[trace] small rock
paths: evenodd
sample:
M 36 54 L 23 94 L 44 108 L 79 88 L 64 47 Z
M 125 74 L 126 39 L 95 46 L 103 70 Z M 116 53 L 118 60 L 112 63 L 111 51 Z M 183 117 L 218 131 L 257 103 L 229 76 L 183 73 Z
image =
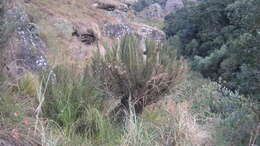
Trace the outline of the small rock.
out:
M 130 6 L 138 2 L 138 0 L 119 0 L 122 2 Z
M 112 16 L 113 16 L 120 19 L 125 19 L 129 17 L 127 12 L 124 12 L 117 10 L 113 11 L 106 12 L 109 14 Z
M 146 8 L 138 14 L 140 17 L 147 19 L 161 19 L 165 16 L 164 11 L 161 6 L 162 5 L 157 4 L 159 3 L 154 3 L 156 4 L 153 4 Z
M 141 38 L 148 39 L 152 39 L 158 41 L 162 41 L 166 39 L 166 36 L 164 32 L 158 29 L 151 27 L 145 26 L 141 26 L 143 27 L 138 28 L 137 33 L 137 35 L 141 37 Z
M 183 0 L 167 0 L 165 7 L 165 9 L 167 12 L 168 13 L 174 12 L 178 9 L 184 7 L 184 5 Z M 196 2 L 199 0 L 187 0 L 187 2 Z
M 168 12 L 173 12 L 180 8 L 182 8 L 184 5 L 182 0 L 168 0 L 166 3 L 165 10 Z
M 96 8 L 101 9 L 108 11 L 112 11 L 117 10 L 121 11 L 126 12 L 129 10 L 129 6 L 127 4 L 119 3 L 109 2 L 111 1 L 107 2 L 109 1 L 97 1 L 97 2 L 92 5 L 92 6 Z
M 114 38 L 119 39 L 125 35 L 130 34 L 132 33 L 133 29 L 129 24 L 123 23 L 118 23 L 116 24 L 106 24 L 103 29 L 103 31 L 106 36 Z

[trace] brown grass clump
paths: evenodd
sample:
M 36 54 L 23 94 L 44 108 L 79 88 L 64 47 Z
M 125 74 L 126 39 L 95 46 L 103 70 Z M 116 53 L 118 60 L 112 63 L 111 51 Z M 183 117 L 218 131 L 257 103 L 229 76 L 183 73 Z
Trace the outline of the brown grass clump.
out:
M 143 118 L 153 122 L 160 130 L 161 143 L 164 145 L 187 146 L 185 145 L 200 146 L 212 146 L 212 132 L 210 128 L 205 125 L 202 125 L 197 122 L 197 117 L 191 113 L 191 103 L 185 101 L 178 103 L 171 99 L 167 99 L 159 102 L 146 108 L 146 112 L 144 113 Z

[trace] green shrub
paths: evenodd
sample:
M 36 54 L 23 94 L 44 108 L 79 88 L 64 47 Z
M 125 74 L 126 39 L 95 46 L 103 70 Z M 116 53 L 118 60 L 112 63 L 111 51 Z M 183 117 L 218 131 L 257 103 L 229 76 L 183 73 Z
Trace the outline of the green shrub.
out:
M 192 62 L 194 70 L 198 71 L 205 77 L 210 78 L 215 81 L 217 81 L 221 78 L 223 85 L 232 90 L 238 90 L 241 94 L 251 95 L 258 100 L 260 88 L 259 85 L 260 81 L 259 80 L 260 76 L 259 71 L 260 68 L 259 64 L 260 48 L 259 50 L 260 35 L 259 31 L 260 17 L 256 14 L 260 13 L 260 0 L 224 0 L 220 1 L 210 0 L 198 2 L 198 5 L 191 6 L 182 8 L 175 13 L 168 15 L 165 19 L 165 31 L 168 37 L 174 39 L 168 39 L 180 55 L 184 56 Z
M 18 90 L 19 94 L 23 94 L 25 96 L 36 97 L 37 95 L 37 91 L 40 85 L 39 81 L 38 76 L 29 72 L 27 73 L 26 73 L 18 79 Z
M 91 66 L 87 69 L 91 70 L 89 75 L 98 80 L 100 83 L 98 88 L 102 89 L 106 93 L 108 97 L 117 98 L 121 99 L 121 103 L 116 107 L 112 113 L 117 114 L 121 117 L 125 113 L 124 110 L 128 113 L 131 109 L 129 105 L 133 106 L 133 110 L 138 114 L 142 113 L 144 107 L 159 100 L 181 81 L 187 69 L 184 63 L 175 59 L 175 57 L 166 46 L 157 45 L 155 42 L 147 41 L 146 46 L 146 56 L 144 56 L 142 50 L 140 49 L 138 39 L 132 36 L 126 36 L 121 40 L 120 44 L 115 45 L 112 49 L 107 49 L 104 57 L 98 52 L 94 55 Z
M 44 104 L 43 109 L 44 115 L 53 120 L 57 122 L 61 126 L 65 128 L 68 133 L 72 129 L 72 125 L 77 121 L 83 118 L 85 113 L 87 112 L 89 108 L 94 107 L 98 108 L 101 103 L 101 99 L 102 95 L 86 80 L 84 80 L 80 75 L 76 75 L 76 73 L 62 66 L 59 66 L 54 68 L 49 82 L 44 82 L 42 85 L 47 86 L 46 91 L 44 95 Z M 78 125 L 79 127 L 82 125 Z M 45 80 L 47 79 L 42 79 Z
M 12 90 L 10 88 L 6 88 L 0 87 L 0 121 L 0 125 L 3 125 L 2 129 L 3 128 L 7 128 L 8 126 L 12 126 L 12 124 L 20 121 L 21 119 L 21 115 L 19 113 L 22 111 L 19 111 L 20 107 L 16 102 L 16 95 L 15 97 L 12 93 Z
M 182 83 L 183 84 L 180 89 L 177 93 L 178 96 L 174 98 L 179 98 L 187 100 L 191 102 L 192 106 L 191 111 L 193 115 L 197 115 L 197 121 L 202 125 L 206 124 L 210 124 L 214 126 L 215 133 L 214 133 L 213 137 L 215 141 L 216 145 L 233 145 L 240 146 L 249 144 L 251 139 L 256 136 L 257 132 L 256 131 L 258 125 L 259 117 L 259 103 L 248 99 L 241 95 L 236 92 L 235 93 L 231 91 L 217 83 L 204 80 L 199 80 L 193 77 Z M 256 138 L 256 141 L 252 142 L 251 140 L 251 144 L 259 144 L 259 138 Z

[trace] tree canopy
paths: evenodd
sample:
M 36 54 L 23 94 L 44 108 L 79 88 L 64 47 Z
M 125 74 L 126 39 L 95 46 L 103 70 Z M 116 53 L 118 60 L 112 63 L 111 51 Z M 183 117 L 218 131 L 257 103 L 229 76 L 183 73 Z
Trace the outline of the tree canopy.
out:
M 164 29 L 171 43 L 179 54 L 189 59 L 192 63 L 192 68 L 202 73 L 203 77 L 208 77 L 214 80 L 219 81 L 231 89 L 238 90 L 242 93 L 250 95 L 260 95 L 260 14 L 260 0 L 223 0 L 219 1 L 213 0 L 202 0 L 197 5 L 189 6 L 179 9 L 176 13 L 168 15 L 165 19 L 166 25 Z

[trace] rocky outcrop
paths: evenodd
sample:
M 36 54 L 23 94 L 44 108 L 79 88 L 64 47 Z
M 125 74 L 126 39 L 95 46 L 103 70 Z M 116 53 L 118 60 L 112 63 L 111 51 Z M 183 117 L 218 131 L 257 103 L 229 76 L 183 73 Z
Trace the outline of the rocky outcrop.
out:
M 119 39 L 123 36 L 128 34 L 132 34 L 133 33 L 133 29 L 129 24 L 125 23 L 119 23 L 115 24 L 105 24 L 103 30 L 103 32 L 105 36 L 117 39 Z
M 41 12 L 31 16 L 36 24 L 39 25 L 41 33 L 49 47 L 54 48 L 58 48 L 60 54 L 67 54 L 66 59 L 63 59 L 62 55 L 56 55 L 59 64 L 63 64 L 66 60 L 66 64 L 70 63 L 73 64 L 81 63 L 80 65 L 84 66 L 82 62 L 89 59 L 93 54 L 93 51 L 101 48 L 105 51 L 104 43 L 108 47 L 113 44 L 114 40 L 120 39 L 125 35 L 131 34 L 137 36 L 144 44 L 144 39 L 154 39 L 160 41 L 165 39 L 165 35 L 164 32 L 157 28 L 145 24 L 141 21 L 139 21 L 131 7 L 132 4 L 136 2 L 135 0 L 87 0 L 81 8 L 81 2 L 66 3 L 61 1 L 54 1 L 51 3 L 44 3 L 40 1 L 31 1 L 26 8 L 29 13 L 37 12 L 38 10 Z M 159 13 L 155 12 L 150 15 L 146 12 L 148 17 L 152 15 L 156 17 L 160 15 Z M 156 5 L 151 6 L 156 11 L 161 9 Z M 41 19 L 37 17 L 44 15 Z M 72 11 L 67 12 L 68 8 Z M 52 58 L 52 54 L 49 54 Z
M 127 19 L 129 16 L 127 12 L 124 12 L 119 10 L 115 10 L 113 11 L 108 11 L 107 13 L 113 17 L 115 17 L 121 19 Z
M 43 70 L 47 68 L 47 60 L 45 56 L 45 52 L 47 51 L 47 48 L 45 44 L 41 39 L 38 34 L 38 30 L 36 25 L 31 23 L 30 22 L 28 17 L 21 8 L 16 7 L 7 11 L 6 16 L 10 25 L 13 25 L 15 29 L 8 43 L 8 44 L 4 50 L 4 61 L 6 71 L 11 72 L 13 73 L 11 74 L 19 74 L 23 73 L 24 70 L 39 71 Z
M 151 39 L 159 41 L 165 40 L 166 37 L 164 32 L 158 29 L 146 25 L 122 23 L 118 23 L 114 24 L 106 24 L 103 29 L 103 32 L 105 36 L 110 37 L 116 39 L 120 39 L 122 36 L 130 34 L 130 35 L 134 35 L 140 38 L 145 39 Z
M 129 10 L 129 6 L 127 4 L 111 1 L 106 0 L 108 1 L 102 1 L 101 0 L 97 1 L 97 2 L 93 4 L 93 6 L 99 9 L 102 9 L 108 11 L 121 10 L 119 11 L 127 12 Z
M 168 0 L 166 3 L 165 9 L 168 13 L 171 12 L 176 11 L 178 9 L 183 7 L 184 5 L 182 0 Z
M 138 0 L 119 0 L 122 2 L 130 6 L 138 2 Z
M 128 17 L 128 13 L 126 13 L 130 10 L 130 6 L 124 3 L 112 1 L 101 1 L 101 0 L 96 2 L 92 5 L 97 9 L 101 9 L 105 11 L 107 11 L 105 12 L 113 17 L 116 17 L 120 19 L 127 19 Z
M 168 13 L 173 12 L 180 8 L 184 7 L 184 1 L 182 0 L 167 0 L 165 7 L 165 9 L 167 12 Z M 188 0 L 186 1 L 187 3 L 192 2 L 197 2 L 197 0 Z
M 160 30 L 149 26 L 144 25 L 142 26 L 137 28 L 136 33 L 138 36 L 144 39 L 150 39 L 158 41 L 162 41 L 166 39 L 166 36 L 164 32 Z
M 143 10 L 144 11 L 139 12 L 138 16 L 139 16 L 146 19 L 162 19 L 165 15 L 164 11 L 160 4 L 156 3 L 154 4 L 153 4 Z

